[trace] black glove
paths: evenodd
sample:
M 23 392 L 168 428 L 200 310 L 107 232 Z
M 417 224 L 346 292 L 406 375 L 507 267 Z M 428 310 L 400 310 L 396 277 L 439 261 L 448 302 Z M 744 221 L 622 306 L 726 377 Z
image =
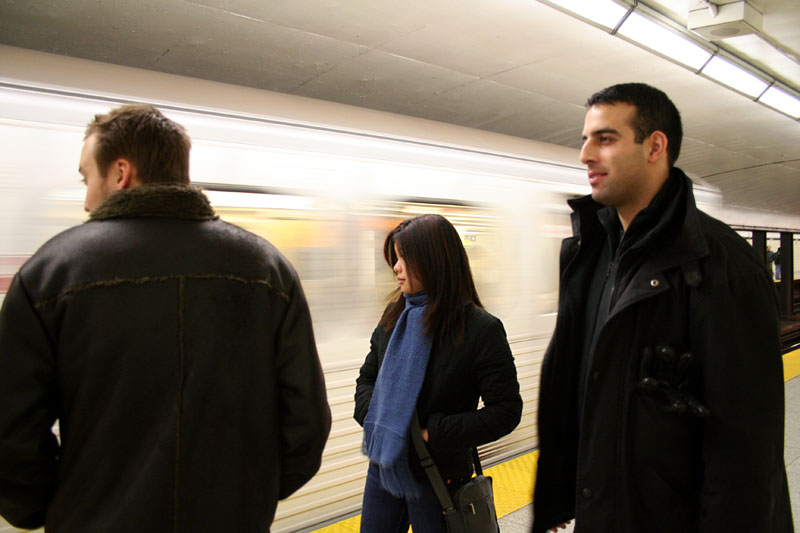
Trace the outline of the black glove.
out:
M 679 355 L 669 346 L 659 345 L 654 350 L 648 347 L 643 350 L 640 366 L 638 389 L 655 398 L 665 412 L 679 414 L 687 413 L 699 418 L 707 418 L 711 412 L 697 400 L 689 389 L 689 383 L 694 364 L 694 357 L 689 351 Z

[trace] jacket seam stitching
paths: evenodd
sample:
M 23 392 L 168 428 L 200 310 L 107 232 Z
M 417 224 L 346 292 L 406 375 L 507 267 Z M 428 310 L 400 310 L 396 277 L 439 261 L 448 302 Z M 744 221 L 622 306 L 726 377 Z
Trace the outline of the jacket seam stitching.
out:
M 91 282 L 70 287 L 62 291 L 56 296 L 43 299 L 33 304 L 35 309 L 40 310 L 53 304 L 62 298 L 70 294 L 88 291 L 97 288 L 108 288 L 128 284 L 141 284 L 174 280 L 199 279 L 199 280 L 220 279 L 239 282 L 246 284 L 253 284 L 266 286 L 271 291 L 276 293 L 288 303 L 290 299 L 288 293 L 275 288 L 271 281 L 263 279 L 251 279 L 233 275 L 215 274 L 191 274 L 187 275 L 147 276 L 127 278 L 115 278 Z

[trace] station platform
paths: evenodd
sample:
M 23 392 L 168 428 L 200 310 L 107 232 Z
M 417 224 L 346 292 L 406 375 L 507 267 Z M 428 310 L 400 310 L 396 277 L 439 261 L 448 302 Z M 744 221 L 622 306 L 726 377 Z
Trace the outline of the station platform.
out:
M 533 521 L 533 480 L 535 475 L 538 456 L 537 450 L 484 470 L 485 474 L 492 477 L 498 521 L 501 533 L 530 533 Z M 800 531 L 800 349 L 783 355 L 784 365 L 785 397 L 786 406 L 785 419 L 785 462 L 790 488 L 790 495 L 796 531 Z M 314 531 L 318 533 L 359 533 L 360 516 L 355 516 L 348 519 Z M 574 522 L 558 532 L 572 533 L 574 526 Z
M 493 478 L 496 508 L 502 533 L 529 533 L 533 519 L 532 503 L 533 497 L 533 481 L 536 470 L 538 451 L 534 451 L 486 469 L 485 474 Z M 786 409 L 785 416 L 785 462 L 790 488 L 795 528 L 800 532 L 800 349 L 783 355 Z M 313 530 L 316 533 L 359 533 L 361 516 L 357 515 L 333 524 Z M 0 518 L 0 533 L 14 533 L 24 531 L 12 527 Z M 571 533 L 574 528 L 574 523 L 560 532 Z M 44 533 L 41 528 L 33 533 Z

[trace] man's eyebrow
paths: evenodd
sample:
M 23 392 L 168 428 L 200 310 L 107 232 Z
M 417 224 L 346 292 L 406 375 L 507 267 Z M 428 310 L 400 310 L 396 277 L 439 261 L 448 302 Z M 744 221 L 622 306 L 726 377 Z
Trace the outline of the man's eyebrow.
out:
M 593 135 L 614 134 L 619 135 L 619 131 L 615 129 L 608 127 L 605 128 L 599 129 L 592 132 L 592 136 Z
M 590 132 L 590 135 L 595 136 L 603 135 L 608 134 L 620 135 L 619 131 L 610 127 L 606 127 Z M 585 141 L 588 137 L 584 134 L 581 138 Z

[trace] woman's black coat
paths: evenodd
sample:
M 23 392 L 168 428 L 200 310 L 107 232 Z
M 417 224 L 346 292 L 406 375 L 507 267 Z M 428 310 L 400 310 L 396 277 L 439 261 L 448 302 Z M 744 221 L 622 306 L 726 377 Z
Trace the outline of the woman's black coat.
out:
M 501 321 L 484 310 L 470 304 L 466 317 L 464 341 L 458 345 L 448 342 L 434 342 L 417 406 L 421 427 L 428 429 L 431 454 L 444 479 L 462 479 L 472 474 L 471 448 L 498 439 L 512 431 L 519 423 L 522 407 L 514 362 Z M 354 418 L 362 426 L 367 413 L 375 383 L 391 334 L 380 325 L 372 333 L 370 351 L 360 371 L 356 389 Z M 424 476 L 412 445 L 409 454 L 412 472 L 421 480 Z M 483 399 L 484 407 L 477 411 L 479 397 Z

